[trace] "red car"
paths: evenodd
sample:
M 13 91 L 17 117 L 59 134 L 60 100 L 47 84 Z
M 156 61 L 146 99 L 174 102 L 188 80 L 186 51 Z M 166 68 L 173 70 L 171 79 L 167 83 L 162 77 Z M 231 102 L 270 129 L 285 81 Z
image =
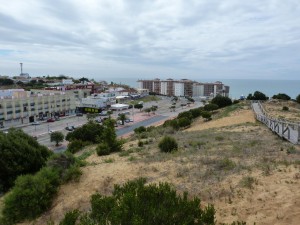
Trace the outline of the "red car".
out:
M 55 119 L 54 118 L 50 118 L 46 121 L 49 122 L 55 122 Z

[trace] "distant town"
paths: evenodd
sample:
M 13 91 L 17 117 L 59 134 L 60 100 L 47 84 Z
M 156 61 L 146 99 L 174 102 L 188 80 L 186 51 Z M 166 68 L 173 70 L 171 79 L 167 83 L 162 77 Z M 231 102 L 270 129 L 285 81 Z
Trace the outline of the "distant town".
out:
M 23 73 L 23 64 L 20 62 L 21 72 L 19 76 L 0 76 L 0 127 L 13 126 L 31 123 L 49 118 L 53 118 L 75 114 L 96 113 L 100 113 L 105 109 L 118 110 L 130 108 L 130 100 L 137 99 L 150 95 L 157 95 L 196 98 L 201 99 L 207 99 L 215 97 L 216 95 L 229 96 L 229 87 L 218 81 L 211 83 L 201 83 L 186 79 L 177 80 L 169 79 L 164 80 L 158 79 L 137 80 L 137 89 L 126 85 L 119 85 L 113 82 L 109 83 L 105 81 L 98 82 L 84 78 L 76 79 L 62 75 L 57 77 L 53 76 L 32 77 L 27 73 Z

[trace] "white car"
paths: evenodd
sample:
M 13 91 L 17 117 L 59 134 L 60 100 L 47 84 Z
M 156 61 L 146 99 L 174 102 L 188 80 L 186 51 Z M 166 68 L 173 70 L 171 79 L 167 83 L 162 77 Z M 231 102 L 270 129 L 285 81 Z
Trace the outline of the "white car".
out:
M 48 133 L 50 134 L 54 132 L 53 130 L 49 130 Z
M 32 121 L 31 125 L 39 125 L 41 124 L 37 121 L 33 122 Z

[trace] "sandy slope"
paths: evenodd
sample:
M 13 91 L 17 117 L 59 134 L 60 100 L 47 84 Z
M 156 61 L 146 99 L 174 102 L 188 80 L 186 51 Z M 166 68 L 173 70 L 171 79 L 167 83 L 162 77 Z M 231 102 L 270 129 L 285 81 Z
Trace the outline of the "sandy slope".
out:
M 253 189 L 241 188 L 239 182 L 245 174 L 241 174 L 228 177 L 217 185 L 211 186 L 209 190 L 212 193 L 218 193 L 218 197 L 211 199 L 203 197 L 203 203 L 213 203 L 217 211 L 217 220 L 224 222 L 231 222 L 235 220 L 243 220 L 250 224 L 256 223 L 266 225 L 283 224 L 300 225 L 300 166 L 293 165 L 289 166 L 280 166 L 268 176 L 263 175 L 261 171 L 254 168 L 249 174 L 257 180 L 257 184 L 255 184 Z M 83 168 L 83 174 L 79 183 L 71 183 L 62 186 L 53 204 L 52 209 L 36 221 L 35 224 L 45 224 L 45 221 L 52 219 L 57 222 L 61 219 L 66 211 L 77 208 L 84 210 L 89 209 L 89 198 L 93 193 L 98 192 L 105 194 L 110 194 L 113 188 L 113 184 L 120 184 L 132 179 L 142 176 L 148 177 L 149 182 L 158 182 L 163 181 L 172 182 L 176 187 L 180 187 L 181 182 L 188 182 L 183 179 L 179 179 L 176 173 L 179 163 L 171 159 L 160 162 L 151 162 L 147 163 L 130 161 L 125 157 L 119 157 L 117 153 L 109 156 L 101 157 L 93 155 L 86 160 L 91 164 Z M 252 111 L 243 109 L 228 117 L 208 122 L 204 122 L 200 120 L 192 127 L 186 131 L 192 131 L 217 127 L 221 127 L 250 122 L 255 122 Z M 105 163 L 104 160 L 109 158 L 115 160 L 111 163 Z M 201 187 L 195 187 L 191 186 L 190 188 L 197 191 L 201 190 Z M 187 183 L 186 186 L 194 184 L 192 183 Z

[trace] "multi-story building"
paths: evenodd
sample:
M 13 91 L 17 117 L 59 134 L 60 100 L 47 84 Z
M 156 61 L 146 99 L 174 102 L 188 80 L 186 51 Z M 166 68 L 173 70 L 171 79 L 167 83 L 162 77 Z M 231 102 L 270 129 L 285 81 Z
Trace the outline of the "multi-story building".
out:
M 222 82 L 218 81 L 211 83 L 201 83 L 194 81 L 186 79 L 176 80 L 171 79 L 163 80 L 156 79 L 152 80 L 137 80 L 139 88 L 147 89 L 151 92 L 158 94 L 170 96 L 190 96 L 197 97 L 201 96 L 210 97 L 214 97 L 217 95 L 229 96 L 229 86 L 225 86 Z
M 74 114 L 76 108 L 74 95 L 63 92 L 51 93 L 33 93 L 30 91 L 24 91 L 23 89 L 19 89 L 15 90 L 11 89 L 12 90 L 4 90 L 0 92 L 0 125 L 5 126 L 11 126 L 31 123 L 37 120 L 41 120 L 45 118 L 57 116 L 61 116 L 70 114 Z
M 174 95 L 177 96 L 185 96 L 184 91 L 185 91 L 184 87 L 184 83 L 180 82 L 176 82 L 175 84 L 174 82 Z

